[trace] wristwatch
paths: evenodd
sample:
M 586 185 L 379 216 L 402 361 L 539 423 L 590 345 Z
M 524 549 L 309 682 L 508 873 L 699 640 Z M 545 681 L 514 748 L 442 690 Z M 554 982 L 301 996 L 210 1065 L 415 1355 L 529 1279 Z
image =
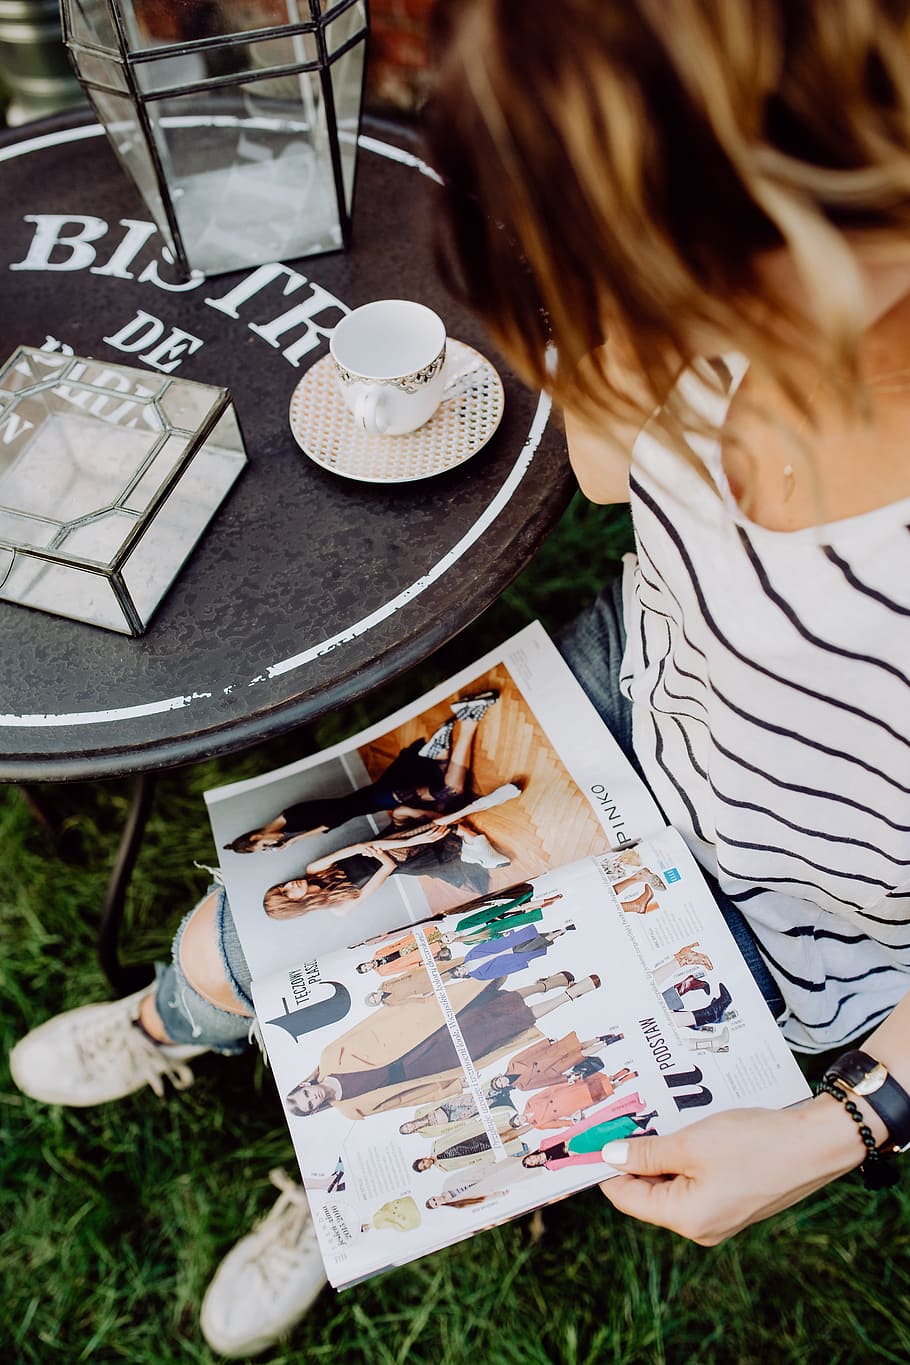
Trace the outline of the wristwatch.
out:
M 825 1077 L 865 1100 L 885 1125 L 890 1139 L 878 1150 L 884 1152 L 903 1152 L 910 1148 L 910 1096 L 890 1074 L 886 1066 L 861 1050 L 852 1050 L 838 1057 L 827 1070 Z

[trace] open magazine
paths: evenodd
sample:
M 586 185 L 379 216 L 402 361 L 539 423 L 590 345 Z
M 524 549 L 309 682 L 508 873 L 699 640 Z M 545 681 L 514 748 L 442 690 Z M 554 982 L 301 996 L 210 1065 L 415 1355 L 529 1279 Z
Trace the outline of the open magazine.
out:
M 789 1105 L 810 1094 L 683 840 L 669 827 L 544 631 L 536 624 L 416 702 L 351 740 L 285 768 L 205 794 L 232 909 L 252 975 L 257 1016 L 286 1114 L 331 1283 L 341 1288 L 614 1175 L 600 1154 L 610 1141 L 673 1130 L 718 1108 Z

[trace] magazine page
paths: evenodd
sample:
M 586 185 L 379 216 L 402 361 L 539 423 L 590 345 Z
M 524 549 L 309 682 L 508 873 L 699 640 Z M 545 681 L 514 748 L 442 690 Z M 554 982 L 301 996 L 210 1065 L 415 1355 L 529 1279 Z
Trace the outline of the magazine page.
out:
M 418 927 L 303 960 L 298 966 L 253 982 L 257 1013 L 306 1187 L 330 1281 L 336 1288 L 401 1264 L 614 1175 L 600 1153 L 612 1140 L 671 1131 L 714 1110 L 754 1105 L 780 1108 L 810 1093 L 681 837 L 668 830 L 631 847 L 596 855 L 492 893 Z
M 233 915 L 253 976 L 429 916 L 610 845 L 622 845 L 664 823 L 654 803 L 539 623 L 533 624 L 481 660 L 378 725 L 324 752 L 256 778 L 207 792 L 206 799 Z

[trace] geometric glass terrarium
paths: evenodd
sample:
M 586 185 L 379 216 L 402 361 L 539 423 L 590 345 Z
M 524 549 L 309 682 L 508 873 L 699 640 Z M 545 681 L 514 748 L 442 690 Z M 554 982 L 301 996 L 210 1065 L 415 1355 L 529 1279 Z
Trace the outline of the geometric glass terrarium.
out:
M 140 192 L 180 272 L 187 279 L 193 269 L 209 275 L 334 250 L 348 246 L 368 28 L 368 0 L 174 0 L 61 0 L 63 31 L 72 64 L 122 166 Z
M 132 635 L 140 635 L 201 534 L 248 460 L 228 390 L 201 383 L 21 346 L 0 369 L 0 598 Z

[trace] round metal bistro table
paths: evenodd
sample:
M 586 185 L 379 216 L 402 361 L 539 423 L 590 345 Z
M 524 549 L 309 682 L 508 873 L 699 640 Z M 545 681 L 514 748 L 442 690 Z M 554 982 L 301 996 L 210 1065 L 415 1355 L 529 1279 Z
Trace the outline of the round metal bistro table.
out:
M 240 749 L 351 702 L 425 657 L 473 620 L 521 570 L 558 519 L 572 492 L 562 437 L 548 425 L 548 402 L 522 388 L 467 313 L 447 296 L 435 275 L 429 228 L 431 179 L 404 131 L 365 123 L 359 157 L 351 250 L 178 285 L 139 198 L 120 171 L 98 125 L 82 115 L 20 129 L 0 143 L 4 357 L 18 344 L 71 347 L 76 354 L 142 367 L 179 361 L 173 373 L 231 389 L 250 460 L 141 637 L 131 638 L 11 604 L 0 603 L 0 781 L 31 781 L 93 778 L 156 770 Z M 488 446 L 456 470 L 415 483 L 383 487 L 353 482 L 323 470 L 300 452 L 287 421 L 290 397 L 306 368 L 326 353 L 328 332 L 347 308 L 385 295 L 419 299 L 438 309 L 451 335 L 490 354 L 502 377 L 507 398 L 502 423 Z
M 447 296 L 436 276 L 429 234 L 431 176 L 407 130 L 366 122 L 360 139 L 352 246 L 350 250 L 181 284 L 168 263 L 147 211 L 121 172 L 98 124 L 82 113 L 18 129 L 0 138 L 0 217 L 3 359 L 20 343 L 168 372 L 231 389 L 250 460 L 141 636 L 133 638 L 0 601 L 0 781 L 28 783 L 136 775 L 134 798 L 102 913 L 99 954 L 109 977 L 121 990 L 135 989 L 146 973 L 119 965 L 116 930 L 157 772 L 270 739 L 362 696 L 431 654 L 493 602 L 551 531 L 574 490 L 561 435 L 548 424 L 548 401 L 520 386 L 468 313 Z M 504 420 L 488 445 L 460 468 L 421 482 L 389 486 L 351 482 L 317 466 L 300 451 L 288 424 L 289 399 L 302 376 L 327 351 L 327 336 L 346 308 L 389 295 L 419 299 L 443 314 L 449 335 L 485 351 L 500 371 L 505 390 Z

